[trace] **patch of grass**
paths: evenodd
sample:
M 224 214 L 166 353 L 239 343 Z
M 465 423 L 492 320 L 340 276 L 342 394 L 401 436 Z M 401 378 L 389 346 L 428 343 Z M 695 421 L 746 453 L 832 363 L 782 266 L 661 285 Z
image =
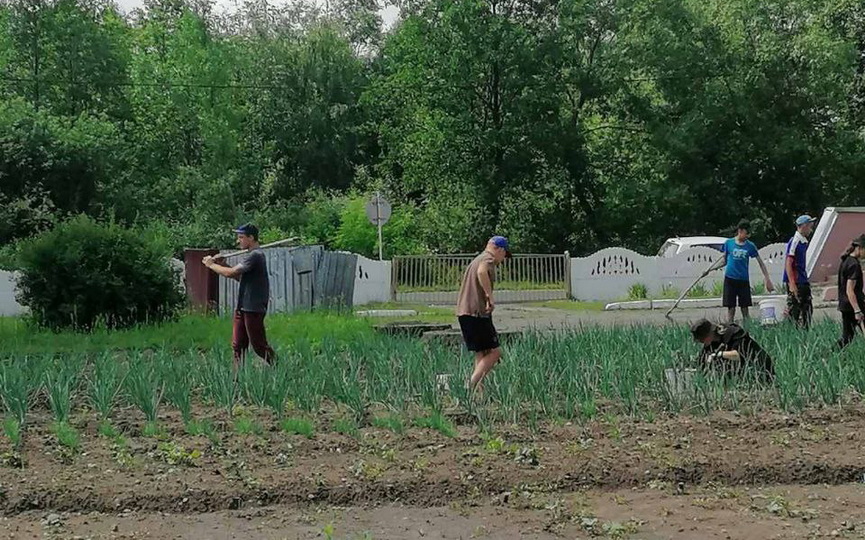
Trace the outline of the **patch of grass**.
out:
M 0 352 L 23 354 L 39 352 L 100 353 L 107 351 L 161 349 L 184 352 L 193 349 L 205 349 L 225 347 L 226 337 L 231 335 L 232 319 L 225 317 L 213 317 L 191 312 L 173 321 L 149 325 L 142 325 L 124 330 L 112 330 L 97 328 L 89 332 L 54 332 L 34 327 L 26 319 L 19 317 L 0 317 Z M 278 314 L 267 317 L 267 331 L 288 343 L 300 338 L 316 343 L 328 337 L 337 336 L 341 339 L 351 339 L 372 332 L 370 322 L 336 312 L 318 311 L 286 315 Z
M 404 425 L 402 419 L 396 415 L 389 415 L 374 418 L 372 422 L 373 426 L 383 429 L 387 429 L 395 433 L 400 434 L 404 433 Z
M 595 302 L 571 300 L 550 300 L 552 301 L 536 302 L 526 304 L 530 306 L 572 311 L 603 311 L 606 305 L 606 302 Z
M 221 446 L 221 440 L 212 422 L 208 419 L 201 421 L 192 420 L 185 427 L 187 434 L 195 436 L 205 436 L 209 441 L 212 446 L 217 447 Z
M 312 438 L 314 435 L 314 424 L 309 420 L 297 418 L 286 418 L 281 422 L 280 427 L 282 431 L 288 434 L 292 434 L 301 435 L 307 438 Z
M 100 420 L 97 429 L 98 435 L 108 438 L 114 438 L 119 435 L 119 431 L 113 426 L 109 420 Z
M 427 416 L 419 417 L 414 420 L 414 426 L 422 428 L 431 429 L 439 432 L 448 437 L 456 437 L 457 433 L 453 424 L 445 417 L 440 413 L 436 412 Z
M 152 438 L 164 438 L 166 434 L 163 428 L 155 421 L 149 421 L 144 424 L 141 432 L 142 436 Z
M 21 446 L 22 440 L 21 426 L 17 419 L 13 417 L 6 417 L 3 422 L 3 431 L 5 436 L 12 442 L 13 446 L 17 448 Z
M 244 435 L 254 435 L 259 436 L 263 434 L 263 427 L 259 422 L 248 416 L 238 416 L 234 422 L 234 431 L 239 434 Z
M 661 294 L 656 298 L 663 299 L 676 299 L 680 296 L 680 291 L 675 287 L 671 285 L 665 285 L 662 287 Z
M 711 291 L 706 287 L 705 283 L 700 282 L 693 286 L 686 297 L 691 298 L 706 298 L 711 296 Z
M 75 428 L 65 422 L 57 422 L 51 427 L 60 445 L 76 453 L 80 450 L 81 439 L 79 434 Z
M 627 299 L 633 301 L 644 300 L 648 298 L 648 287 L 644 284 L 640 283 L 636 283 L 629 288 L 628 293 Z
M 357 422 L 350 418 L 339 418 L 334 421 L 333 430 L 338 433 L 355 438 L 359 436 L 359 430 Z

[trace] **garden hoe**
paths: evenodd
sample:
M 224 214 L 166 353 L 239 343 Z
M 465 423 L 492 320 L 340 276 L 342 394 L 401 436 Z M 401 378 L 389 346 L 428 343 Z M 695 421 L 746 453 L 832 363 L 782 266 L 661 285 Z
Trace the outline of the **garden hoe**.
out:
M 296 237 L 289 238 L 262 245 L 261 244 L 260 249 L 282 246 L 295 243 L 300 239 Z M 233 257 L 244 254 L 248 252 L 248 250 L 241 250 L 237 251 L 224 254 L 220 254 L 213 257 L 215 259 L 220 259 L 224 260 Z
M 726 256 L 724 254 L 716 260 L 682 293 L 665 315 L 666 319 L 672 320 L 670 314 L 677 308 L 679 304 L 696 285 L 700 281 L 710 273 L 722 267 L 726 262 Z

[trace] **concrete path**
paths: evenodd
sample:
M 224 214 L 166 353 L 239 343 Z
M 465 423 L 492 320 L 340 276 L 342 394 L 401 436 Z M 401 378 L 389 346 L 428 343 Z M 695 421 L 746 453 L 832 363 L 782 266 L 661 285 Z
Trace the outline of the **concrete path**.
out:
M 665 318 L 666 309 L 660 310 L 633 311 L 629 310 L 609 311 L 581 311 L 527 306 L 516 304 L 501 304 L 496 306 L 494 317 L 497 328 L 501 330 L 519 330 L 531 328 L 543 330 L 556 330 L 591 325 L 614 326 L 642 325 L 647 324 L 659 325 L 670 324 L 669 320 Z M 705 318 L 719 322 L 726 317 L 726 310 L 722 308 L 701 309 L 676 309 L 671 316 L 675 324 L 689 324 L 697 319 Z M 814 316 L 815 321 L 824 319 L 841 320 L 836 309 L 817 309 Z M 752 316 L 758 316 L 759 312 L 756 307 L 752 309 Z

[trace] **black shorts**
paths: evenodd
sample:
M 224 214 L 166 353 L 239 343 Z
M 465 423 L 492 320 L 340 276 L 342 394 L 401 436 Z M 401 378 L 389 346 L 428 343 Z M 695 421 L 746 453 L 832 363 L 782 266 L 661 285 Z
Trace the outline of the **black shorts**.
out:
M 496 349 L 500 347 L 498 336 L 491 317 L 459 316 L 458 319 L 465 343 L 468 350 L 474 352 L 481 352 Z
M 731 308 L 740 307 L 750 307 L 753 305 L 750 285 L 749 281 L 731 279 L 725 277 L 723 291 L 723 307 Z

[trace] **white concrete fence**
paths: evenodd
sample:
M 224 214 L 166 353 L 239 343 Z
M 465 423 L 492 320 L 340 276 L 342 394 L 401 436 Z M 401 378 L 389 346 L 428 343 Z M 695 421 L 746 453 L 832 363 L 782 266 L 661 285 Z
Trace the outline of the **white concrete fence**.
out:
M 695 280 L 720 254 L 709 248 L 697 248 L 688 250 L 672 258 L 647 257 L 623 248 L 607 248 L 585 258 L 572 258 L 570 268 L 571 295 L 576 299 L 587 301 L 612 301 L 626 299 L 632 286 L 639 284 L 645 286 L 649 296 L 660 297 L 667 288 L 681 292 Z M 388 261 L 378 261 L 358 256 L 355 271 L 353 305 L 358 306 L 391 301 L 393 297 L 392 262 Z M 0 315 L 11 316 L 23 314 L 25 309 L 15 301 L 13 274 L 0 271 Z M 773 281 L 779 286 L 782 277 L 785 244 L 780 243 L 767 246 L 759 250 L 761 256 L 766 263 Z M 723 270 L 718 270 L 707 277 L 703 283 L 711 292 L 716 282 L 723 281 Z M 763 279 L 758 264 L 753 260 L 750 265 L 751 284 L 763 283 Z
M 719 257 L 720 253 L 710 248 L 699 247 L 687 250 L 672 258 L 648 257 L 623 248 L 607 248 L 587 257 L 571 259 L 571 280 L 572 294 L 575 299 L 589 301 L 612 301 L 626 298 L 631 287 L 638 284 L 646 286 L 649 296 L 661 296 L 666 288 L 682 292 Z M 770 277 L 779 286 L 783 275 L 785 244 L 777 242 L 759 250 L 761 258 L 765 261 Z M 724 272 L 720 269 L 707 276 L 702 283 L 710 292 L 714 287 L 716 282 L 723 282 Z M 750 280 L 753 285 L 764 281 L 760 268 L 756 261 L 750 261 Z

